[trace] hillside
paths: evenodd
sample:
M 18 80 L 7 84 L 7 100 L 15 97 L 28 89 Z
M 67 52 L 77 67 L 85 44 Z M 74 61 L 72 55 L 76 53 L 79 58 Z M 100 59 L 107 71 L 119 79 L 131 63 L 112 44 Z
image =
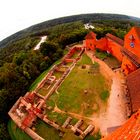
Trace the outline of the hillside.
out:
M 0 48 L 5 47 L 9 44 L 22 38 L 24 38 L 28 36 L 31 36 L 37 34 L 42 34 L 47 33 L 47 29 L 50 27 L 60 24 L 72 22 L 78 21 L 82 21 L 83 23 L 92 22 L 97 20 L 101 21 L 99 20 L 120 20 L 129 21 L 137 23 L 138 22 L 139 24 L 140 20 L 139 18 L 131 17 L 126 15 L 112 14 L 94 13 L 96 14 L 83 14 L 70 16 L 58 18 L 56 19 L 50 20 L 37 24 L 25 29 L 18 32 L 6 38 L 0 42 Z

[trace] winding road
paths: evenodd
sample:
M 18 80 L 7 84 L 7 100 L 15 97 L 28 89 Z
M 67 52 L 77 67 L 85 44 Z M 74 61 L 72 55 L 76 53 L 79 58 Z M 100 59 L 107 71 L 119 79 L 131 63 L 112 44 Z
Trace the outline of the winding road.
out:
M 38 50 L 40 47 L 41 43 L 45 42 L 47 38 L 47 36 L 43 36 L 42 38 L 41 36 L 41 39 L 39 43 L 34 47 L 34 50 Z

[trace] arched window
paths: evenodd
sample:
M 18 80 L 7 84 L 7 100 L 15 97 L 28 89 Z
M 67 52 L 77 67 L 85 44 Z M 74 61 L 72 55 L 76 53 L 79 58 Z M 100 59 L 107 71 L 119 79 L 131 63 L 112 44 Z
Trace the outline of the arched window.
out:
M 133 48 L 134 48 L 134 42 L 130 42 L 130 47 Z

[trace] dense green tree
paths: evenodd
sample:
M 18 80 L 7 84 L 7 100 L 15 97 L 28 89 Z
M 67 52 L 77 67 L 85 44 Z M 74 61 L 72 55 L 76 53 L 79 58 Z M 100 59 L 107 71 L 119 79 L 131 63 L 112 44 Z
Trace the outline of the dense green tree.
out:
M 19 52 L 21 53 L 15 54 L 15 55 L 13 59 L 13 62 L 17 64 L 18 65 L 19 65 L 24 61 L 27 56 L 27 54 L 23 51 Z
M 45 56 L 47 56 L 52 57 L 55 52 L 56 54 L 56 52 L 58 48 L 58 44 L 48 41 L 43 43 L 42 42 L 40 49 L 41 53 Z

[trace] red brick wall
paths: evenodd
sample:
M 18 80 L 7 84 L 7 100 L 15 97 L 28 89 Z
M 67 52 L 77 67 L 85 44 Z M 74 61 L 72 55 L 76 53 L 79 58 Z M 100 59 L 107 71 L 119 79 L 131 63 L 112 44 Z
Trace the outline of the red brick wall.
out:
M 94 39 L 87 39 L 85 40 L 86 46 L 86 48 L 89 49 L 94 50 L 95 48 L 94 44 L 95 45 L 96 44 L 96 40 Z
M 137 69 L 135 65 L 125 56 L 124 55 L 122 62 L 121 68 L 123 72 L 127 75 L 132 72 L 136 70 Z
M 134 54 L 140 58 L 140 36 L 137 35 L 135 27 L 133 27 L 125 36 L 125 42 L 124 47 L 126 48 Z M 130 37 L 132 34 L 134 36 L 134 40 L 131 40 Z M 132 47 L 131 48 L 130 43 L 134 43 L 134 47 Z
M 123 57 L 121 52 L 121 48 L 122 46 L 112 40 L 108 38 L 107 40 L 108 40 L 107 44 L 108 48 L 107 46 L 107 51 L 108 51 L 114 56 L 121 62 Z
M 101 49 L 99 50 L 106 51 L 107 49 L 107 40 L 104 36 L 104 38 L 102 38 L 99 40 L 97 40 L 95 46 L 96 44 L 96 48 Z

